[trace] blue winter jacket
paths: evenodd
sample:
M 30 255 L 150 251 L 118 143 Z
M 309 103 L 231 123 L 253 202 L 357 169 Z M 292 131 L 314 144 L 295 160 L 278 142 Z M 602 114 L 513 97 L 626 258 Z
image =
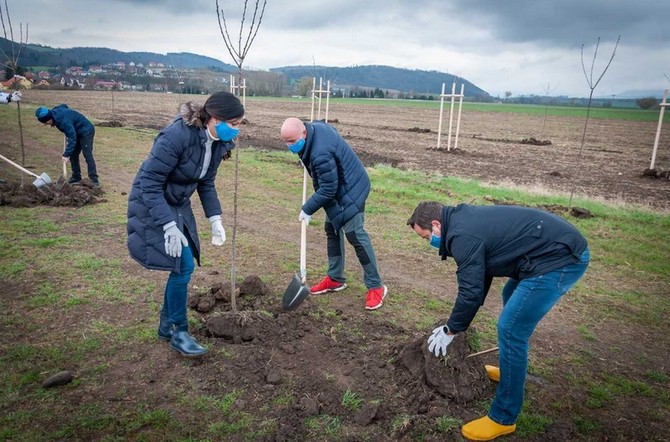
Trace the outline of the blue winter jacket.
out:
M 474 206 L 463 204 L 454 207 L 445 207 L 442 212 L 440 245 L 439 252 L 443 260 L 452 255 L 457 265 L 458 292 L 455 304 L 447 324 L 450 330 L 457 333 L 466 330 L 484 301 L 494 277 L 507 277 L 519 280 L 547 273 L 578 261 L 581 255 L 587 249 L 587 241 L 575 227 L 563 218 L 541 210 L 514 206 Z
M 365 211 L 366 200 L 370 190 L 370 180 L 363 164 L 349 145 L 332 126 L 321 122 L 305 123 L 307 133 L 305 146 L 299 155 L 313 181 L 313 185 L 315 192 L 305 203 L 301 209 L 310 216 L 319 209 L 323 207 L 336 232 L 357 214 Z
M 224 156 L 235 147 L 233 142 L 216 141 L 211 145 L 212 155 L 207 172 L 200 178 L 205 156 L 206 128 L 187 124 L 187 120 L 179 116 L 158 134 L 148 157 L 142 164 L 133 182 L 128 204 L 128 248 L 131 256 L 146 268 L 180 272 L 180 259 L 165 254 L 163 225 L 175 221 L 178 227 L 188 238 L 198 265 L 200 261 L 200 250 L 195 219 L 191 207 L 190 198 L 197 189 L 206 217 L 220 215 L 222 211 L 215 186 L 217 170 Z
M 51 109 L 53 122 L 55 127 L 65 134 L 67 140 L 67 144 L 65 148 L 62 156 L 69 158 L 74 152 L 77 142 L 77 136 L 94 135 L 95 131 L 94 125 L 85 117 L 80 113 L 71 109 L 65 104 L 61 104 Z

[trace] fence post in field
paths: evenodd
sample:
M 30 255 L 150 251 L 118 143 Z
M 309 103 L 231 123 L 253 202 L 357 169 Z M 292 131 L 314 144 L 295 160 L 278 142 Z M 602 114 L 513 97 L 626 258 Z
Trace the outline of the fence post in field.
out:
M 450 151 L 451 147 L 451 137 L 453 122 L 454 99 L 459 98 L 459 103 L 457 121 L 457 125 L 455 137 L 454 149 L 458 148 L 457 147 L 460 128 L 460 121 L 463 97 L 464 97 L 464 84 L 461 85 L 461 92 L 458 94 L 455 93 L 456 83 L 452 82 L 451 94 L 445 94 L 445 83 L 442 84 L 442 91 L 440 95 L 440 109 L 438 127 L 438 133 L 437 150 L 441 149 L 441 141 L 444 98 L 451 98 L 451 104 L 449 113 L 448 142 L 447 151 Z
M 330 92 L 330 81 L 327 81 L 327 88 L 323 90 L 323 82 L 321 76 L 319 82 L 319 90 L 315 89 L 316 85 L 316 80 L 313 76 L 313 86 L 311 96 L 311 108 L 310 121 L 314 121 L 314 113 L 315 101 L 318 100 L 318 106 L 316 118 L 317 120 L 321 120 L 321 108 L 322 98 L 323 94 L 327 94 L 326 95 L 325 122 L 328 123 L 329 100 Z
M 457 149 L 460 129 L 460 121 L 461 117 L 462 105 L 464 93 L 464 85 L 462 82 L 460 92 L 458 109 L 457 118 L 457 122 L 455 136 L 454 149 Z
M 438 128 L 437 149 L 440 149 L 441 145 L 442 124 L 443 118 L 443 104 L 445 93 L 445 83 L 442 83 L 442 87 L 440 97 L 440 108 L 439 115 Z
M 662 102 L 659 104 L 660 108 L 659 119 L 651 158 L 650 169 L 654 169 L 656 157 L 662 126 L 664 115 L 665 107 L 670 105 L 667 101 L 668 93 L 668 89 L 665 89 Z

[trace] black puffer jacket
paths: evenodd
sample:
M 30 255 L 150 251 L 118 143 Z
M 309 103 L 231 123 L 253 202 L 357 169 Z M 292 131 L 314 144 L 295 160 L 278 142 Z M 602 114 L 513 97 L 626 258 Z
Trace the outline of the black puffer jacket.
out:
M 452 255 L 457 265 L 458 293 L 455 304 L 447 324 L 450 330 L 457 332 L 466 330 L 484 301 L 494 277 L 508 277 L 518 280 L 540 275 L 577 262 L 587 247 L 587 241 L 573 225 L 559 216 L 537 209 L 512 206 L 474 206 L 462 204 L 455 207 L 444 207 L 442 214 L 442 227 L 439 253 L 443 260 Z
M 131 256 L 146 268 L 159 270 L 180 271 L 180 259 L 171 257 L 165 253 L 163 225 L 175 220 L 178 227 L 190 240 L 195 258 L 200 262 L 200 250 L 195 219 L 191 208 L 190 197 L 197 190 L 206 216 L 220 215 L 222 211 L 215 186 L 215 179 L 219 165 L 226 154 L 234 147 L 234 143 L 215 141 L 212 145 L 212 156 L 207 172 L 200 178 L 205 156 L 206 129 L 199 120 L 194 120 L 193 109 L 182 106 L 179 116 L 159 133 L 148 157 L 142 164 L 134 180 L 128 201 L 128 248 Z
M 315 122 L 305 124 L 307 132 L 305 146 L 299 155 L 313 181 L 313 185 L 315 192 L 305 203 L 301 209 L 310 216 L 319 209 L 324 208 L 329 219 L 336 231 L 357 214 L 364 211 L 366 200 L 370 190 L 370 181 L 364 166 L 356 154 L 348 144 L 333 127 L 325 123 Z

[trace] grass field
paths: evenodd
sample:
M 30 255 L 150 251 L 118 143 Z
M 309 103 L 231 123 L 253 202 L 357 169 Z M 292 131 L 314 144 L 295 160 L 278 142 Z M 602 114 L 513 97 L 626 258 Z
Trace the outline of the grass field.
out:
M 487 112 L 517 113 L 521 114 L 545 116 L 545 113 L 550 116 L 571 117 L 585 117 L 587 113 L 587 107 L 554 106 L 521 104 L 463 102 L 463 110 Z M 631 121 L 659 121 L 659 110 L 625 109 L 591 107 L 590 118 L 626 120 Z M 330 103 L 356 104 L 374 106 L 393 106 L 415 107 L 421 109 L 439 109 L 439 100 L 408 100 L 386 99 L 344 98 L 331 98 Z M 450 100 L 446 99 L 444 103 L 444 113 L 448 112 L 450 108 Z M 670 113 L 665 112 L 664 122 L 670 121 Z M 284 100 L 300 100 L 307 101 L 306 99 L 288 98 Z M 457 100 L 454 106 L 454 113 L 458 107 Z M 325 98 L 321 102 L 325 110 Z M 265 98 L 269 100 L 278 100 L 275 98 Z
M 279 429 L 278 412 L 293 410 L 306 393 L 288 388 L 269 392 L 263 385 L 231 386 L 222 380 L 243 376 L 249 366 L 230 374 L 245 347 L 208 338 L 212 356 L 203 364 L 180 359 L 155 340 L 155 321 L 162 297 L 163 273 L 144 271 L 127 256 L 125 231 L 127 195 L 132 178 L 151 145 L 155 131 L 100 127 L 96 139 L 96 153 L 107 202 L 77 209 L 52 207 L 0 208 L 0 310 L 0 440 L 201 440 L 270 440 Z M 552 426 L 568 426 L 569 440 L 664 440 L 670 420 L 670 367 L 666 364 L 670 348 L 670 214 L 581 199 L 575 204 L 591 211 L 595 217 L 582 220 L 568 217 L 590 241 L 592 263 L 585 277 L 544 320 L 534 337 L 529 372 L 542 382 L 529 383 L 518 431 L 506 440 L 560 440 L 545 435 Z M 567 196 L 540 195 L 518 188 L 492 187 L 475 181 L 380 166 L 367 168 L 373 185 L 365 220 L 392 295 L 383 309 L 361 319 L 342 298 L 322 298 L 305 314 L 325 320 L 344 316 L 327 333 L 359 327 L 358 321 L 387 321 L 419 334 L 450 312 L 456 290 L 453 261 L 442 262 L 405 224 L 415 205 L 424 199 L 449 203 L 491 204 L 492 199 L 533 206 L 567 206 Z M 302 172 L 291 153 L 241 149 L 239 155 L 238 275 L 259 273 L 278 299 L 296 266 L 297 228 Z M 368 391 L 342 388 L 341 414 L 331 411 L 303 420 L 300 440 L 457 440 L 461 422 L 486 409 L 489 403 L 478 403 L 435 417 L 406 410 L 390 410 L 388 416 L 365 428 L 354 424 L 351 417 L 364 401 L 385 400 Z M 58 153 L 47 147 L 61 144 L 61 133 L 31 123 L 24 125 L 32 166 L 51 170 Z M 208 245 L 209 233 L 203 229 L 204 259 L 192 282 L 194 291 L 209 286 L 214 271 L 227 275 L 230 264 L 230 240 L 222 250 Z M 502 281 L 495 281 L 490 298 L 473 325 L 482 348 L 495 345 L 495 327 Z M 324 272 L 323 213 L 317 213 L 309 229 L 308 276 Z M 231 228 L 233 162 L 225 162 L 217 180 L 229 233 Z M 19 143 L 11 113 L 2 110 L 0 153 L 15 152 Z M 76 371 L 75 382 L 58 389 L 42 389 L 43 378 L 65 368 Z M 350 290 L 363 290 L 357 266 L 349 261 Z M 398 337 L 381 335 L 367 349 L 393 345 Z M 199 226 L 205 220 L 194 197 Z M 3 176 L 17 177 L 4 165 L 0 167 Z

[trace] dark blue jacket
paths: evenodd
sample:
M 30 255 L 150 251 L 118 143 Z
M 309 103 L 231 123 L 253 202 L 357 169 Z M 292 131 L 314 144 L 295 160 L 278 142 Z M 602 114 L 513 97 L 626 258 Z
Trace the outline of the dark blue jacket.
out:
M 305 203 L 301 209 L 310 216 L 319 209 L 323 207 L 336 232 L 357 214 L 365 211 L 366 200 L 370 190 L 370 181 L 364 166 L 353 150 L 332 126 L 321 122 L 305 123 L 307 133 L 305 146 L 299 155 L 313 181 L 313 185 L 315 192 Z
M 466 330 L 484 301 L 494 277 L 508 277 L 518 280 L 543 274 L 577 262 L 587 247 L 587 241 L 575 227 L 563 218 L 541 210 L 514 206 L 474 206 L 462 204 L 455 207 L 444 207 L 442 214 L 441 242 L 439 252 L 443 260 L 452 255 L 457 265 L 458 293 L 455 304 L 447 324 L 450 330 L 457 332 Z
M 95 135 L 95 130 L 94 125 L 85 117 L 80 113 L 71 109 L 65 104 L 61 104 L 51 109 L 53 122 L 55 127 L 65 134 L 67 140 L 67 144 L 62 156 L 69 158 L 72 155 L 77 144 L 77 140 L 78 136 Z
M 188 238 L 196 259 L 200 264 L 200 250 L 195 219 L 191 208 L 190 197 L 197 190 L 206 216 L 220 215 L 222 211 L 215 186 L 217 170 L 225 154 L 234 147 L 234 143 L 215 141 L 212 145 L 212 157 L 207 171 L 202 179 L 199 178 L 204 163 L 206 136 L 206 128 L 189 125 L 180 116 L 159 133 L 148 157 L 142 164 L 134 180 L 128 201 L 128 247 L 131 256 L 146 268 L 180 272 L 180 259 L 165 254 L 163 225 L 175 220 L 178 227 Z

